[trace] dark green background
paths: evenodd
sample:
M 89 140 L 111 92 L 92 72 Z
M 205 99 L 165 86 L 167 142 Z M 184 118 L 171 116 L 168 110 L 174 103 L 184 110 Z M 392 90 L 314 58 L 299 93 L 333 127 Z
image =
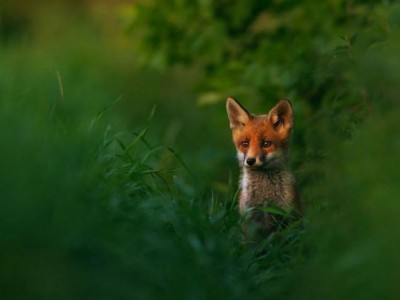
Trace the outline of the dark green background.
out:
M 3 299 L 397 299 L 399 294 L 400 266 L 399 209 L 400 121 L 400 7 L 397 1 L 283 1 L 142 0 L 134 1 L 21 1 L 0 2 L 0 288 Z M 237 182 L 239 173 L 225 110 L 225 98 L 232 95 L 251 111 L 265 114 L 280 98 L 290 98 L 295 111 L 295 126 L 292 140 L 291 161 L 307 209 L 303 225 L 293 224 L 256 245 L 242 244 L 240 236 L 240 220 L 236 207 Z

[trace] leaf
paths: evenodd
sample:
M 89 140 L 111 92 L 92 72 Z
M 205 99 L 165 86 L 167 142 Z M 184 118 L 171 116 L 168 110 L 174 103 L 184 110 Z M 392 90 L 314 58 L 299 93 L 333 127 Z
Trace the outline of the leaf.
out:
M 278 207 L 266 206 L 258 206 L 253 209 L 255 209 L 264 212 L 285 217 L 289 217 L 290 216 L 290 212 Z

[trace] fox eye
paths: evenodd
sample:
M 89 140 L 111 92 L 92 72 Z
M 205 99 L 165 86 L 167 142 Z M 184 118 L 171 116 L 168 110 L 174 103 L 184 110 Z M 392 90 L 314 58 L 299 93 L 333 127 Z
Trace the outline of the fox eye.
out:
M 242 146 L 247 148 L 248 146 L 249 148 L 249 142 L 247 141 L 242 141 L 241 144 Z
M 272 144 L 272 142 L 270 141 L 264 141 L 261 143 L 262 147 L 265 147 L 266 148 L 271 146 Z

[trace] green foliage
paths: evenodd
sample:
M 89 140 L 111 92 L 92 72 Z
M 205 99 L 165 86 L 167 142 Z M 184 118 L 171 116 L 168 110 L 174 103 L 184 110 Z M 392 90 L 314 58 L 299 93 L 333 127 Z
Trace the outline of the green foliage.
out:
M 375 1 L 303 1 L 233 1 L 166 1 L 162 3 L 155 1 L 141 1 L 135 6 L 137 13 L 132 22 L 132 31 L 141 37 L 138 44 L 145 61 L 158 68 L 176 64 L 195 65 L 204 72 L 198 86 L 198 105 L 212 104 L 222 106 L 227 95 L 235 96 L 248 107 L 257 112 L 265 111 L 281 98 L 291 98 L 296 117 L 292 152 L 293 164 L 300 173 L 298 179 L 309 204 L 319 206 L 319 199 L 313 196 L 315 190 L 309 189 L 325 176 L 325 170 L 319 166 L 323 160 L 335 154 L 333 145 L 351 137 L 358 126 L 367 115 L 380 108 L 383 102 L 396 103 L 398 99 L 396 72 L 398 42 L 399 6 L 395 3 Z
M 187 299 L 259 297 L 262 291 L 255 289 L 258 284 L 277 280 L 293 261 L 290 257 L 299 251 L 297 247 L 289 247 L 285 240 L 297 245 L 297 236 L 282 234 L 256 247 L 246 248 L 240 241 L 239 219 L 233 197 L 237 186 L 221 187 L 231 195 L 226 196 L 211 189 L 203 190 L 203 178 L 195 167 L 203 162 L 189 163 L 174 150 L 153 141 L 166 125 L 163 113 L 174 110 L 166 103 L 161 103 L 153 110 L 144 104 L 126 103 L 128 98 L 143 94 L 144 100 L 152 99 L 154 87 L 159 88 L 159 75 L 147 75 L 144 79 L 151 79 L 152 86 L 145 90 L 140 85 L 121 97 L 120 82 L 129 82 L 126 73 L 119 63 L 119 56 L 101 52 L 94 56 L 78 51 L 74 45 L 70 45 L 68 35 L 78 39 L 81 49 L 97 49 L 99 41 L 93 45 L 86 40 L 88 30 L 77 30 L 72 26 L 61 46 L 41 46 L 40 41 L 49 39 L 48 32 L 39 30 L 42 35 L 31 41 L 6 45 L 1 50 L 1 86 L 0 135 L 2 142 L 0 193 L 2 197 L 0 223 L 2 242 L 0 247 L 1 283 L 3 297 L 15 299 L 85 299 L 89 298 L 106 299 Z M 274 243 L 283 245 L 267 255 L 259 256 L 265 247 L 271 247 Z M 252 279 L 265 272 L 265 278 Z M 135 126 L 129 125 L 132 114 Z M 141 83 L 138 75 L 135 83 Z M 193 133 L 184 133 L 191 138 Z M 101 72 L 108 66 L 107 73 Z M 191 139 L 185 138 L 187 144 Z
M 239 299 L 253 294 L 257 298 L 260 292 L 251 290 L 257 285 L 247 274 L 267 274 L 256 281 L 267 282 L 277 278 L 291 262 L 290 257 L 281 258 L 284 252 L 290 255 L 298 248 L 289 248 L 283 240 L 296 244 L 298 238 L 283 234 L 250 251 L 241 246 L 236 209 L 229 199 L 198 191 L 193 183 L 187 182 L 187 169 L 178 154 L 166 148 L 152 145 L 146 138 L 147 128 L 131 134 L 115 132 L 102 119 L 102 114 L 112 114 L 109 110 L 100 109 L 99 113 L 83 112 L 75 113 L 73 119 L 70 112 L 53 106 L 52 99 L 33 98 L 37 92 L 29 92 L 29 99 L 41 104 L 41 110 L 22 99 L 24 110 L 14 96 L 5 101 L 1 112 L 3 151 L 1 159 L 2 171 L 1 193 L 3 197 L 1 215 L 1 227 L 2 245 L 0 249 L 2 270 L 1 274 L 3 295 L 8 298 L 41 299 L 126 299 L 130 298 L 147 299 L 226 298 Z M 282 243 L 281 251 L 261 256 L 256 254 L 274 243 Z M 161 158 L 175 161 L 176 170 L 164 169 Z M 33 80 L 29 71 L 21 74 L 23 80 Z M 80 108 L 79 104 L 69 104 L 73 107 Z M 270 269 L 279 270 L 268 275 Z M 268 261 L 272 256 L 276 256 L 276 260 Z M 9 85 L 10 91 L 16 86 Z M 14 113 L 21 112 L 23 117 Z
M 295 287 L 291 298 L 320 299 L 322 294 L 326 299 L 352 299 L 356 298 L 373 299 L 382 296 L 389 299 L 395 299 L 400 290 L 394 278 L 398 277 L 399 261 L 396 254 L 400 249 L 400 242 L 397 232 L 391 228 L 397 221 L 397 216 L 399 191 L 396 183 L 399 179 L 400 173 L 397 167 L 399 163 L 398 151 L 400 146 L 398 136 L 399 130 L 396 125 L 400 111 L 398 106 L 390 112 L 384 114 L 386 120 L 382 123 L 382 116 L 374 115 L 355 133 L 352 140 L 335 147 L 337 156 L 323 166 L 328 173 L 326 184 L 320 188 L 323 195 L 323 209 L 313 212 L 311 229 L 308 238 L 312 241 L 315 248 L 313 257 L 293 275 Z
M 0 88 L 0 192 L 1 198 L 0 221 L 0 285 L 4 299 L 289 299 L 397 299 L 400 241 L 396 231 L 399 191 L 399 92 L 400 6 L 390 1 L 190 1 L 140 1 L 129 6 L 121 5 L 110 8 L 90 1 L 80 6 L 29 2 L 31 6 L 1 5 Z M 238 172 L 223 101 L 227 95 L 237 96 L 252 111 L 267 110 L 278 98 L 291 98 L 296 115 L 296 121 L 291 153 L 298 183 L 307 207 L 305 219 L 299 223 L 294 222 L 259 243 L 243 243 L 240 231 L 241 220 L 236 205 Z M 116 15 L 130 18 L 131 37 L 123 36 Z M 143 61 L 157 68 L 157 72 L 137 68 Z M 268 212 L 283 215 L 281 211 L 269 207 Z
M 392 26 L 387 12 L 391 6 L 380 3 L 361 1 L 319 1 L 298 1 L 213 1 L 140 1 L 136 7 L 137 15 L 133 20 L 132 28 L 143 38 L 138 42 L 147 61 L 158 67 L 178 63 L 192 64 L 199 61 L 206 72 L 202 90 L 218 92 L 222 100 L 226 94 L 240 95 L 247 98 L 266 99 L 271 102 L 282 97 L 289 97 L 298 101 L 307 101 L 314 108 L 328 98 L 349 97 L 352 91 L 348 73 L 353 57 L 370 46 L 383 40 Z

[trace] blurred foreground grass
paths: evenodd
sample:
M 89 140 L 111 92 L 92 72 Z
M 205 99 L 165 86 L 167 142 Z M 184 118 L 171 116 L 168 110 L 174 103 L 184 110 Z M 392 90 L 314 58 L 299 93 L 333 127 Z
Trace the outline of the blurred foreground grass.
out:
M 384 43 L 355 54 L 357 59 L 346 61 L 346 77 L 354 90 L 366 88 L 365 105 L 339 96 L 343 85 L 337 83 L 327 86 L 327 99 L 316 104 L 293 100 L 297 113 L 293 150 L 293 159 L 301 189 L 308 208 L 304 226 L 292 226 L 256 245 L 248 246 L 241 243 L 235 198 L 237 169 L 223 103 L 202 107 L 196 106 L 195 82 L 204 75 L 199 68 L 176 67 L 163 73 L 140 70 L 131 56 L 129 40 L 99 31 L 96 21 L 73 13 L 50 8 L 34 20 L 34 32 L 21 40 L 4 42 L 0 50 L 0 135 L 1 139 L 0 284 L 4 299 L 286 299 L 396 299 L 399 293 L 400 239 L 396 228 L 400 194 L 399 184 L 399 90 L 398 27 L 388 33 Z M 337 91 L 337 99 L 330 99 L 330 89 Z

